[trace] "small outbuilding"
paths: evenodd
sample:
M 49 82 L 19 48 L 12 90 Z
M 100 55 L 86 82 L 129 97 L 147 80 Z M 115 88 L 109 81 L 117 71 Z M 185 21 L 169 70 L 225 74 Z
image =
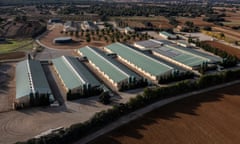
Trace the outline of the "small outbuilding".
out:
M 51 23 L 49 24 L 54 23 L 62 23 L 62 20 L 59 18 L 51 18 L 53 19 L 49 19 L 48 23 Z
M 168 32 L 164 31 L 163 31 L 159 33 L 160 36 L 166 39 L 171 39 L 172 40 L 177 39 L 177 36 Z
M 135 30 L 129 27 L 125 27 L 124 32 L 126 33 L 124 34 L 134 33 L 135 31 Z
M 55 38 L 53 41 L 54 44 L 64 44 L 71 43 L 73 41 L 71 37 L 57 37 L 59 38 Z

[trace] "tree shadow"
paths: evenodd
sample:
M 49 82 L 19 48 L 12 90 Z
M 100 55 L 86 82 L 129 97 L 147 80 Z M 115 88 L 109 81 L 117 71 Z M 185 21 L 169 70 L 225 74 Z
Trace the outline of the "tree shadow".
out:
M 195 117 L 200 116 L 197 112 L 198 109 L 205 103 L 214 103 L 222 101 L 224 101 L 225 97 L 234 96 L 240 96 L 240 89 L 239 91 L 240 84 L 236 84 L 238 85 L 231 86 L 217 90 L 212 91 L 197 95 L 194 95 L 190 97 L 168 104 L 149 113 L 144 115 L 136 120 L 135 120 L 116 129 L 107 134 L 102 136 L 91 142 L 88 144 L 105 144 L 103 143 L 112 144 L 121 144 L 121 138 L 125 137 L 124 138 L 125 141 L 127 137 L 139 140 L 143 139 L 144 135 L 144 134 L 141 133 L 141 130 L 145 130 L 150 132 L 147 127 L 148 127 L 154 124 L 160 125 L 161 123 L 160 119 L 161 120 L 172 121 L 175 119 L 181 119 L 181 114 L 194 116 Z

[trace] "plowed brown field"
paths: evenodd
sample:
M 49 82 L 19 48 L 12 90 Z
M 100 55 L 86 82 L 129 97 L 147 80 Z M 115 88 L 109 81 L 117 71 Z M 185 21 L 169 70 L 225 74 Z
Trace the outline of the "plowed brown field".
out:
M 201 27 L 204 26 L 211 26 L 215 25 L 212 23 L 210 23 L 202 20 L 204 19 L 201 17 L 192 18 L 184 17 L 178 17 L 177 19 L 180 23 L 180 25 L 184 25 L 186 23 L 184 22 L 190 21 L 194 23 L 194 25 Z
M 240 84 L 237 85 L 206 93 L 181 100 L 167 105 L 146 115 L 103 136 L 90 143 L 93 144 L 191 144 L 214 144 L 212 143 L 221 144 L 238 144 L 240 140 L 239 134 L 240 136 L 240 89 L 239 91 Z
M 234 48 L 230 46 L 224 44 L 214 41 L 205 41 L 205 43 L 209 44 L 211 46 L 219 49 L 225 51 L 230 54 L 233 55 L 238 56 L 236 57 L 240 58 L 240 49 Z
M 0 60 L 6 60 L 15 59 L 19 59 L 25 57 L 25 53 L 23 52 L 11 52 L 13 53 L 8 53 L 0 54 Z

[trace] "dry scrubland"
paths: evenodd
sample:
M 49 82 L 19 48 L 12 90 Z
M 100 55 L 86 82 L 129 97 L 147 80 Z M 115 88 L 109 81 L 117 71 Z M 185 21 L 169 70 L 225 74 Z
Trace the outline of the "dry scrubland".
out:
M 133 17 L 115 17 L 111 18 L 114 20 L 115 19 L 119 19 L 128 24 L 129 27 L 136 27 L 145 28 L 146 26 L 144 24 L 145 22 L 150 21 L 153 25 L 154 27 L 159 28 L 173 28 L 173 25 L 169 24 L 169 20 L 166 17 L 162 16 L 146 17 L 139 16 L 135 16 Z
M 239 91 L 240 84 L 233 86 L 195 96 L 170 104 L 143 116 L 142 118 L 138 119 L 111 132 L 90 143 L 91 144 L 157 144 L 161 143 L 168 144 L 181 144 L 185 143 L 198 144 L 207 143 L 228 144 L 239 143 L 240 139 L 240 126 L 239 122 L 240 118 L 240 89 Z

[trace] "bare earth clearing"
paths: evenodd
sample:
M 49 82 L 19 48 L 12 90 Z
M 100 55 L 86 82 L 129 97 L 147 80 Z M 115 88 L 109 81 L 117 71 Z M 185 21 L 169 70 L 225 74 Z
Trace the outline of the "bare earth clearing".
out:
M 112 17 L 113 21 L 115 19 L 120 19 L 124 22 L 128 24 L 129 27 L 136 27 L 143 28 L 147 27 L 143 24 L 147 21 L 151 22 L 152 23 L 154 27 L 159 28 L 173 28 L 173 25 L 169 24 L 169 20 L 166 17 L 162 16 L 147 17 L 139 16 L 134 16 L 132 17 Z
M 198 95 L 175 102 L 143 116 L 143 117 L 117 129 L 108 134 L 101 137 L 90 143 L 93 144 L 157 144 L 161 143 L 168 144 L 182 144 L 186 143 L 197 144 L 207 143 L 228 144 L 238 143 L 240 140 L 239 133 L 240 135 L 240 126 L 239 122 L 240 118 L 240 92 L 239 90 L 240 84 L 237 85 Z
M 42 38 L 41 36 L 40 42 L 45 45 L 51 48 L 62 49 L 75 49 L 83 47 L 87 45 L 97 47 L 101 47 L 107 45 L 105 42 L 101 41 L 92 41 L 88 43 L 85 40 L 80 37 L 81 38 L 77 38 L 74 36 L 72 36 L 72 38 L 74 41 L 74 43 L 70 44 L 61 44 L 63 45 L 55 44 L 54 45 L 53 40 L 58 37 L 69 37 L 69 35 L 65 35 L 63 32 L 61 35 L 60 31 L 61 32 L 63 28 L 63 26 L 57 25 L 56 24 L 53 30 L 47 32 Z M 86 37 L 84 36 L 83 36 L 84 38 Z
M 13 143 L 19 141 L 24 141 L 33 137 L 51 128 L 64 127 L 68 127 L 73 124 L 82 122 L 87 120 L 93 116 L 97 112 L 110 108 L 113 105 L 104 105 L 98 102 L 98 96 L 71 101 L 66 101 L 64 105 L 59 107 L 41 107 L 29 108 L 21 110 L 15 111 L 9 111 L 12 105 L 11 106 L 13 96 L 15 96 L 15 81 L 12 77 L 15 71 L 12 66 L 2 64 L 0 67 L 0 103 L 0 111 L 8 111 L 10 112 L 6 112 L 0 113 L 0 144 L 6 144 Z M 113 101 L 112 104 L 115 104 L 115 102 L 122 103 L 128 101 L 131 97 L 135 97 L 139 92 L 142 92 L 142 89 L 136 89 L 138 90 L 124 92 L 120 93 L 121 96 L 117 95 L 112 98 Z M 59 90 L 61 84 L 60 81 L 52 80 L 56 78 L 48 78 L 53 76 L 58 77 L 53 74 L 52 70 L 46 69 L 47 66 L 44 66 L 45 71 L 50 73 L 47 76 L 51 86 L 55 95 L 60 95 L 62 94 Z M 2 84 L 3 77 L 6 77 L 6 80 Z M 5 73 L 10 74 L 5 76 Z

